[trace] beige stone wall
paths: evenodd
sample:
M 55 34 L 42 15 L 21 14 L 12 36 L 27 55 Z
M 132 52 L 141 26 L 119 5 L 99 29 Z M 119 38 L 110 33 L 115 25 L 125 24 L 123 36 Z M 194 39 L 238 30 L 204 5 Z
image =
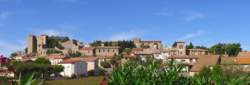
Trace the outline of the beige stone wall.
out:
M 119 49 L 117 48 L 96 48 L 95 51 L 96 52 L 96 56 L 112 56 L 116 54 L 117 56 L 119 53 Z
M 193 49 L 189 50 L 189 55 L 206 55 L 207 50 L 206 52 L 206 50 L 191 50 Z
M 84 56 L 94 56 L 94 50 L 80 50 L 79 52 Z
M 37 41 L 36 36 L 32 35 L 29 35 L 28 40 L 28 54 L 35 53 L 37 50 Z

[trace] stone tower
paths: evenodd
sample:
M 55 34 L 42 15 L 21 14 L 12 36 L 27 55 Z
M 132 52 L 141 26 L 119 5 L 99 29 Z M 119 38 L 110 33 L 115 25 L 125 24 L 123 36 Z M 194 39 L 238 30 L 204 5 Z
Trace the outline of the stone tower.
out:
M 28 54 L 35 53 L 37 52 L 37 40 L 35 35 L 31 34 L 28 36 Z
M 137 48 L 141 48 L 141 43 L 142 45 L 141 40 L 140 38 L 135 38 L 134 37 L 133 42 Z
M 186 46 L 185 42 L 181 41 L 177 41 L 176 44 L 176 46 L 179 51 L 179 55 L 181 56 L 185 56 L 186 54 Z
M 43 34 L 43 35 L 37 37 L 37 49 L 38 55 L 41 55 L 45 53 L 43 52 L 44 50 L 42 49 L 46 48 L 47 43 L 48 39 L 48 36 Z

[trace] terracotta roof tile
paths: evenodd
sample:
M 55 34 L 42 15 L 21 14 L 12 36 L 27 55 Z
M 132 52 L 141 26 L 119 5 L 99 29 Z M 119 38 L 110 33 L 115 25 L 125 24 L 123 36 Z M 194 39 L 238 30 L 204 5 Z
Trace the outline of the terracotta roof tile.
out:
M 217 55 L 203 55 L 199 57 L 198 58 L 197 63 L 195 63 L 191 69 L 191 72 L 197 72 L 201 70 L 206 66 L 212 66 L 217 64 L 219 59 L 219 56 Z
M 62 64 L 63 63 L 70 63 L 81 62 L 82 61 L 83 62 L 82 58 L 70 58 L 63 60 Z
M 60 59 L 64 58 L 64 55 L 62 54 L 51 54 L 47 57 L 50 59 Z

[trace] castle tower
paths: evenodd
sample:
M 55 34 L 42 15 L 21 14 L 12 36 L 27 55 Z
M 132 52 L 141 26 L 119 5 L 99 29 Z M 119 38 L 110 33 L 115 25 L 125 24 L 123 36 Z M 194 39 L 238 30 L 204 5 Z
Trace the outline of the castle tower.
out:
M 31 34 L 28 36 L 28 54 L 35 53 L 37 52 L 37 40 L 35 35 Z
M 40 35 L 42 36 L 38 36 L 37 39 L 37 49 L 38 55 L 43 55 L 44 54 L 43 49 L 46 48 L 47 43 L 48 39 L 48 35 Z
M 186 54 L 186 46 L 185 42 L 181 41 L 177 41 L 176 44 L 176 46 L 179 51 L 179 55 L 181 56 L 185 56 Z
M 140 38 L 135 38 L 134 37 L 133 42 L 137 48 L 141 48 L 141 43 L 142 45 L 141 40 Z

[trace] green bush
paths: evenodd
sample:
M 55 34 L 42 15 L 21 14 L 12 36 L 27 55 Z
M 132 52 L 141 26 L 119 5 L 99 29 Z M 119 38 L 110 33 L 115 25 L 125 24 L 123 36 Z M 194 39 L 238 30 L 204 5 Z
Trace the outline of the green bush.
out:
M 104 68 L 111 68 L 111 64 L 109 62 L 105 61 L 103 61 L 102 63 L 101 61 L 101 66 Z
M 108 85 L 184 85 L 188 84 L 187 85 L 191 83 L 189 79 L 189 78 L 180 75 L 182 68 L 182 66 L 177 64 L 173 60 L 168 63 L 163 63 L 160 61 L 150 58 L 149 58 L 145 60 L 147 61 L 139 61 L 133 60 L 126 63 L 115 68 L 113 72 L 111 74 L 108 81 Z

